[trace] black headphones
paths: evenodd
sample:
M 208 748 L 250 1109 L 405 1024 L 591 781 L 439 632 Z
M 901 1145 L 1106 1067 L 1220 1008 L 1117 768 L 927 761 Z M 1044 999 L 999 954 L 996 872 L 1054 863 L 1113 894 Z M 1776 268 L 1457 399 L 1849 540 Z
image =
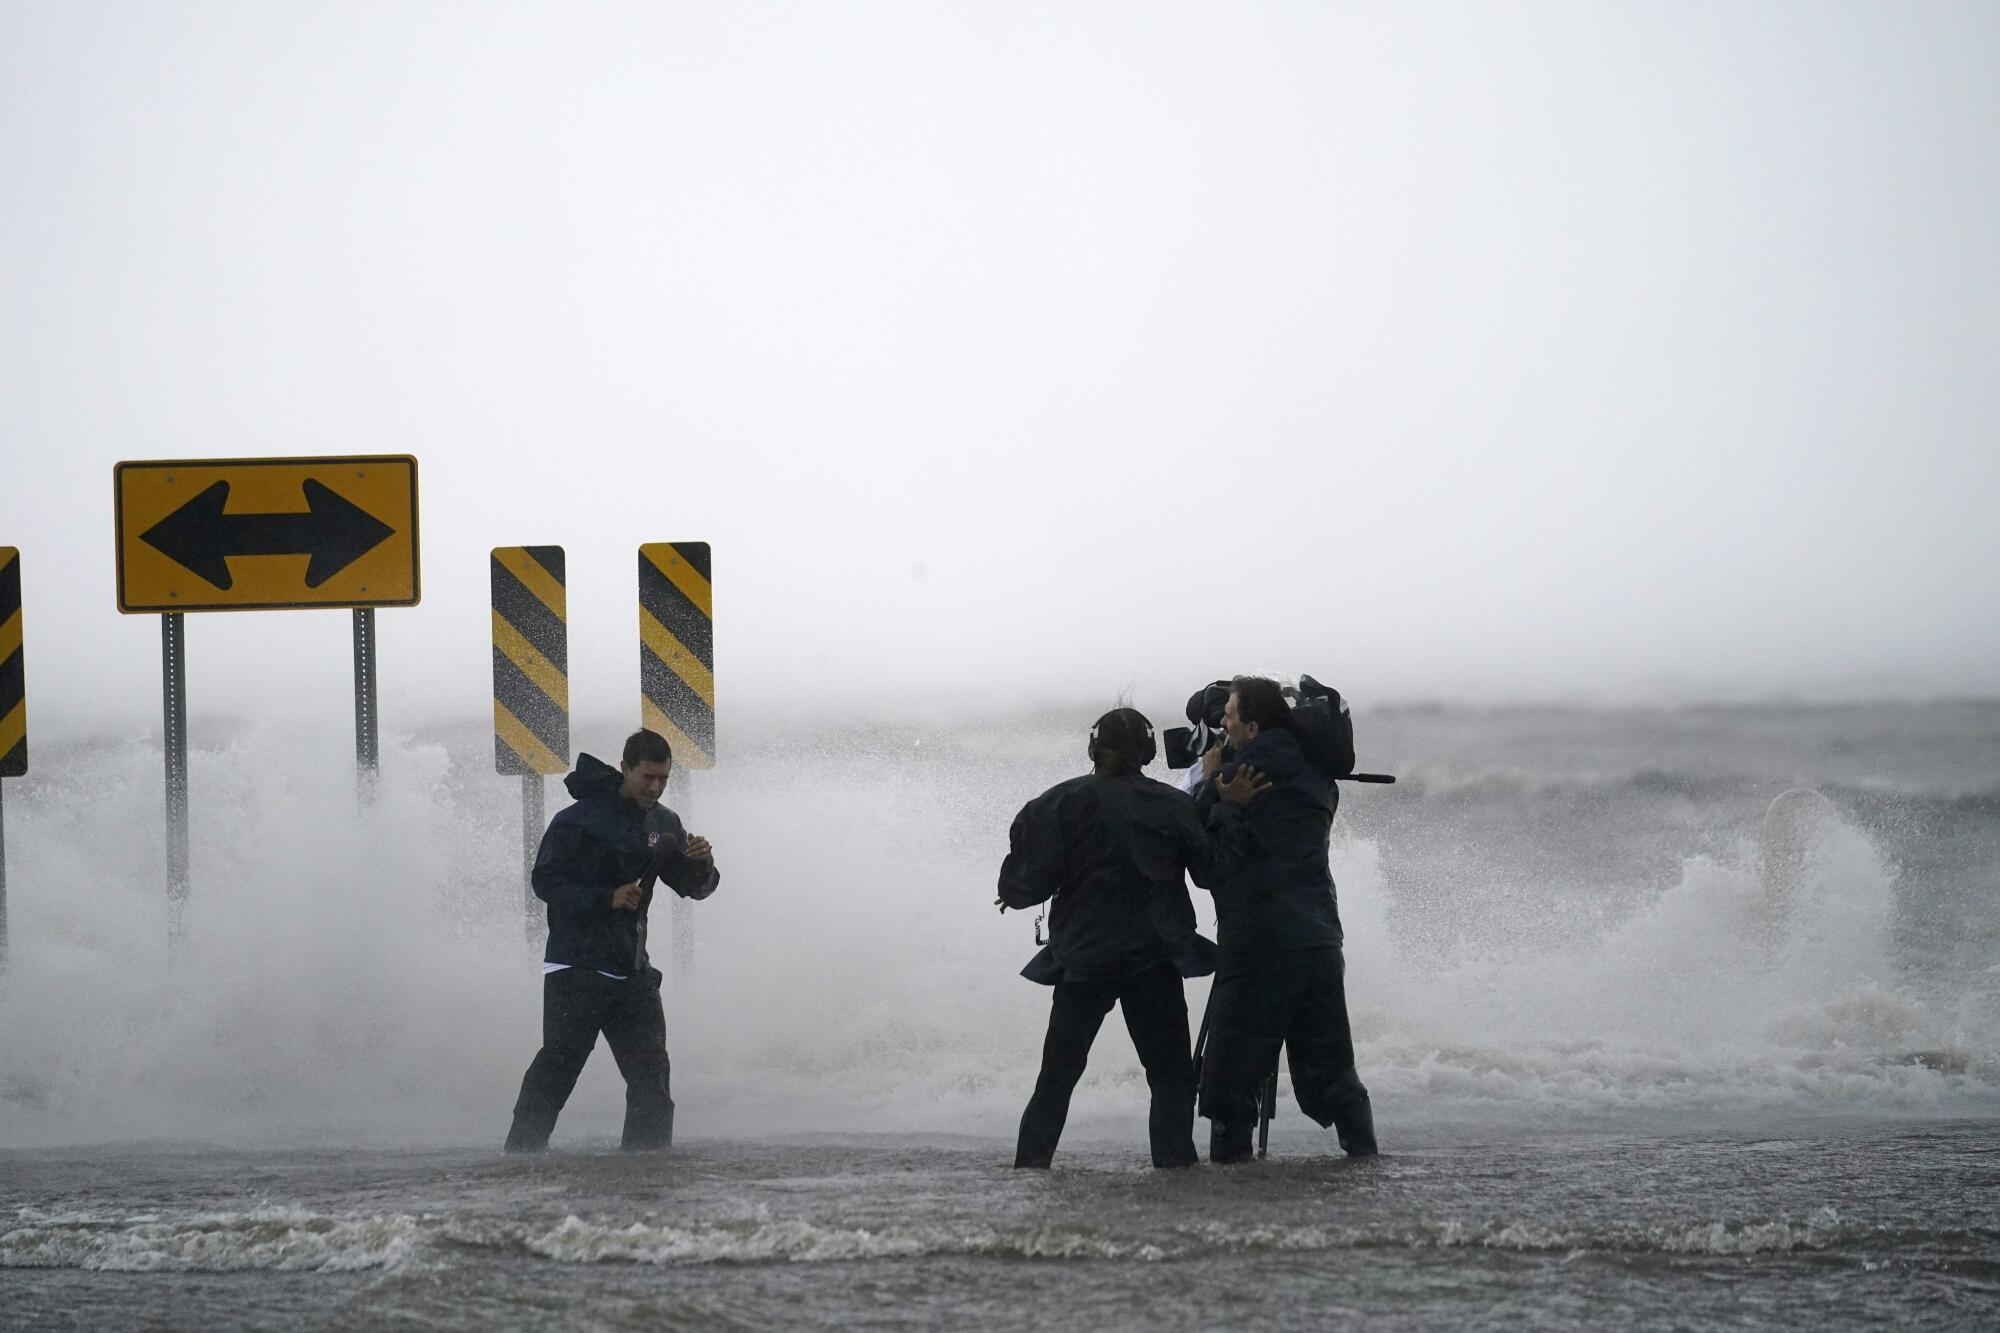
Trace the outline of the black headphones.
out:
M 1104 724 L 1123 714 L 1130 714 L 1144 729 L 1143 747 L 1136 753 L 1129 752 L 1124 746 L 1114 745 L 1110 747 L 1141 768 L 1153 762 L 1157 753 L 1154 729 L 1150 721 L 1133 709 L 1116 709 L 1099 719 L 1092 725 L 1087 746 L 1087 756 L 1093 764 L 1097 763 L 1101 746 L 1100 731 Z

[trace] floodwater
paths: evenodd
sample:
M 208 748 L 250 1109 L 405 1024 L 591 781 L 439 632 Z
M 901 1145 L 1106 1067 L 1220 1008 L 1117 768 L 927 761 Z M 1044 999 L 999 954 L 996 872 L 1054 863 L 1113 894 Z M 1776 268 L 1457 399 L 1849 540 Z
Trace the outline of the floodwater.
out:
M 666 1158 L 626 1158 L 602 1143 L 526 1162 L 475 1149 L 258 1151 L 149 1147 L 11 1155 L 5 1166 L 20 1194 L 5 1236 L 9 1321 L 37 1327 L 651 1328 L 890 1327 L 1322 1328 L 1351 1317 L 1374 1327 L 1974 1327 L 2000 1309 L 2000 1157 L 1989 1124 L 1794 1126 L 1792 1138 L 1733 1133 L 1421 1134 L 1371 1162 L 1329 1158 L 1317 1138 L 1275 1132 L 1273 1159 L 1246 1167 L 1154 1172 L 1118 1146 L 1093 1142 L 1049 1174 L 1011 1172 L 1001 1143 L 873 1140 L 699 1141 Z
M 1334 836 L 1360 1071 L 1372 1089 L 1384 1156 L 1350 1162 L 1281 1095 L 1267 1162 L 1157 1174 L 1145 1166 L 1144 1082 L 1118 1023 L 1106 1023 L 1053 1173 L 1010 1171 L 1012 1125 L 1032 1084 L 1047 994 L 1013 975 L 1033 948 L 1026 919 L 992 910 L 992 879 L 1017 805 L 1079 766 L 1084 719 L 1051 714 L 956 730 L 907 727 L 750 739 L 684 796 L 691 828 L 716 842 L 723 890 L 654 934 L 671 965 L 666 998 L 681 1141 L 663 1158 L 614 1151 L 622 1094 L 609 1058 L 595 1056 L 545 1158 L 505 1159 L 496 1149 L 537 1032 L 539 982 L 521 911 L 517 783 L 497 778 L 476 728 L 385 737 L 382 790 L 364 810 L 337 763 L 300 763 L 298 735 L 211 727 L 193 753 L 195 890 L 182 957 L 169 961 L 159 867 L 159 752 L 105 743 L 43 748 L 35 775 L 7 792 L 12 963 L 0 987 L 0 1327 L 1319 1327 L 1352 1319 L 1383 1327 L 1995 1327 L 2000 1311 L 2000 705 L 1969 703 L 1842 708 L 1361 711 L 1362 766 L 1399 772 L 1398 787 L 1350 789 Z M 1805 786 L 1825 817 L 1765 824 L 1774 799 Z

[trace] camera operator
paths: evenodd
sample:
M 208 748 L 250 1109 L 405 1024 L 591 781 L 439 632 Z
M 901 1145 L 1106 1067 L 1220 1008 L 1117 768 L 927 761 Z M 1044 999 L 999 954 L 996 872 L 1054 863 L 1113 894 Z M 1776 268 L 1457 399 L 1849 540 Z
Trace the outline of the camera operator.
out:
M 1331 767 L 1308 758 L 1281 687 L 1272 679 L 1245 676 L 1235 678 L 1222 716 L 1231 754 L 1216 746 L 1203 756 L 1201 769 L 1214 780 L 1203 787 L 1197 801 L 1219 826 L 1240 825 L 1247 833 L 1245 858 L 1209 888 L 1215 900 L 1220 959 L 1212 996 L 1210 1037 L 1201 1077 L 1200 1113 L 1211 1121 L 1210 1160 L 1220 1164 L 1250 1160 L 1260 1087 L 1275 1068 L 1281 1045 L 1288 1050 L 1293 1091 L 1301 1111 L 1323 1127 L 1335 1127 L 1341 1147 L 1351 1155 L 1373 1155 L 1376 1147 L 1369 1097 L 1357 1074 L 1343 985 L 1342 933 L 1328 860 L 1329 834 L 1338 799 Z M 1269 779 L 1271 791 L 1249 808 L 1235 809 L 1217 800 L 1221 790 L 1246 768 Z
M 1152 725 L 1136 710 L 1120 707 L 1094 724 L 1087 750 L 1094 771 L 1054 786 L 1021 809 L 1010 830 L 1010 850 L 999 875 L 1002 908 L 1025 909 L 1052 899 L 1049 946 L 1023 973 L 1055 988 L 1039 1077 L 1019 1127 L 1015 1167 L 1049 1167 L 1095 1036 L 1114 1003 L 1120 1006 L 1151 1091 L 1149 1130 L 1153 1165 L 1161 1168 L 1191 1165 L 1198 1161 L 1192 1133 L 1195 1097 L 1183 977 L 1208 974 L 1212 947 L 1198 937 L 1184 875 L 1205 885 L 1230 872 L 1242 854 L 1240 824 L 1206 829 L 1193 798 L 1140 772 L 1156 755 Z M 1253 800 L 1266 784 L 1245 770 L 1213 785 L 1217 800 L 1234 806 Z

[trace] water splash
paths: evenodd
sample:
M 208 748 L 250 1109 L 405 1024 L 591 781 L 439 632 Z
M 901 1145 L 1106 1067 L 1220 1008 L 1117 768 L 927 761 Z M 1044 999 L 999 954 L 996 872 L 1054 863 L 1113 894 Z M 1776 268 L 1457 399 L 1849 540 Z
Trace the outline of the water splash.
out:
M 523 931 L 515 783 L 494 777 L 483 733 L 385 738 L 382 788 L 372 807 L 358 805 L 341 737 L 252 729 L 193 754 L 195 887 L 186 960 L 167 963 L 157 750 L 99 745 L 46 755 L 37 780 L 9 794 L 14 959 L 0 989 L 0 1146 L 132 1137 L 497 1141 L 539 1029 L 538 968 Z M 1461 928 L 1447 951 L 1409 947 L 1420 914 L 1383 843 L 1345 818 L 1334 846 L 1360 1060 L 1383 1121 L 1829 1111 L 1924 1115 L 1991 1111 L 2000 1075 L 1981 1009 L 1943 1006 L 1936 981 L 1894 956 L 1898 873 L 1859 830 L 1835 818 L 1812 831 L 1775 928 L 1760 848 L 1684 856 L 1677 881 L 1626 911 L 1608 911 L 1586 883 L 1566 889 L 1575 921 L 1543 934 Z M 681 1131 L 694 1136 L 824 1130 L 1010 1134 L 1036 1068 L 1048 994 L 1013 975 L 1030 950 L 1025 918 L 994 913 L 992 884 L 1013 809 L 1077 764 L 1068 732 L 880 730 L 774 742 L 697 783 L 689 825 L 716 841 L 725 888 L 696 911 L 698 969 L 666 989 Z M 1076 1134 L 1143 1118 L 1144 1077 L 1112 1024 L 1076 1099 Z M 610 1060 L 599 1054 L 564 1117 L 562 1135 L 614 1135 L 623 1100 Z M 1533 792 L 1497 796 L 1529 811 Z M 1682 799 L 1633 788 L 1629 800 Z

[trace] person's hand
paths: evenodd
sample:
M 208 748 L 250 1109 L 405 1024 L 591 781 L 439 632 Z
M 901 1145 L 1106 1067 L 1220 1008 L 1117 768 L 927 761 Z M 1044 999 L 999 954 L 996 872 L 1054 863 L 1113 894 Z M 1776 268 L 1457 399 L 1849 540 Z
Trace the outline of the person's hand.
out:
M 1223 763 L 1223 743 L 1219 741 L 1203 754 L 1200 759 L 1203 780 L 1213 779 Z
M 685 853 L 690 859 L 708 861 L 712 859 L 712 847 L 706 838 L 696 835 L 689 835 L 686 842 Z
M 636 911 L 640 905 L 642 894 L 639 883 L 633 882 L 616 887 L 612 896 L 611 903 L 613 910 L 624 911 Z
M 1231 779 L 1217 782 L 1217 792 L 1223 801 L 1244 807 L 1271 787 L 1271 780 L 1257 770 L 1246 765 L 1239 765 Z

